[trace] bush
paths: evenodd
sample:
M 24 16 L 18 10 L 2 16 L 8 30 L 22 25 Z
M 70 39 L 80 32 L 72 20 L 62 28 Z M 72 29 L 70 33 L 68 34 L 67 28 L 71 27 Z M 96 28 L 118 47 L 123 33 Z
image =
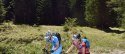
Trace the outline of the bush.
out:
M 5 31 L 9 30 L 13 30 L 15 26 L 14 24 L 13 26 L 13 22 L 6 22 L 2 23 L 2 25 L 0 27 L 0 31 L 4 32 Z
M 72 30 L 72 28 L 77 26 L 77 18 L 66 18 L 66 20 L 63 28 L 65 32 L 66 31 Z

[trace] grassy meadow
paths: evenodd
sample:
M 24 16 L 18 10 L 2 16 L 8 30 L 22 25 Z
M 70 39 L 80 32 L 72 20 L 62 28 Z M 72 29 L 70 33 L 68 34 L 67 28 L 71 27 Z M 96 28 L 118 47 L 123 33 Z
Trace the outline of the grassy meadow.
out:
M 71 31 L 68 32 L 64 32 L 63 30 L 63 26 L 47 26 L 43 25 L 37 26 L 33 25 L 35 26 L 23 25 L 15 25 L 11 23 L 5 23 L 2 25 L 0 25 L 0 54 L 43 54 L 42 48 L 43 49 L 45 45 L 46 44 L 44 39 L 45 33 L 46 32 L 48 31 L 46 30 L 51 30 L 57 32 L 59 32 L 61 34 L 63 47 L 63 52 L 65 52 L 71 44 Z M 86 34 L 87 38 L 90 40 L 91 44 L 91 54 L 125 54 L 125 33 L 118 34 L 116 33 L 108 33 L 101 30 L 95 28 L 85 27 L 75 27 L 75 29 L 76 29 L 82 33 Z M 77 54 L 77 50 L 75 49 L 74 49 L 68 54 Z M 115 29 L 119 29 L 117 28 L 112 28 Z

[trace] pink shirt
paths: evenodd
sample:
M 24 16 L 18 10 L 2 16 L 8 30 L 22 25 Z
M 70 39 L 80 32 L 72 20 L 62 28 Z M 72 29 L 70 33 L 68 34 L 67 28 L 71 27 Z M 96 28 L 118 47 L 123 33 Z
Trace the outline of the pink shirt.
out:
M 76 46 L 76 47 L 79 51 L 80 52 L 82 53 L 83 51 L 84 46 L 85 48 L 85 43 L 83 42 L 80 44 L 75 41 L 73 41 L 73 45 Z

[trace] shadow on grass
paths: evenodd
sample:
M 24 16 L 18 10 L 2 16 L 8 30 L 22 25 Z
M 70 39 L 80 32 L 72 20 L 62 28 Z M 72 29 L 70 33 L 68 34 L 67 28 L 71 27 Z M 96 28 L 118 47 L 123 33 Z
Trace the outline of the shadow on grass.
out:
M 109 28 L 97 28 L 104 31 L 108 33 L 115 33 L 120 34 L 125 33 L 125 29 L 124 31 L 117 30 L 113 30 Z

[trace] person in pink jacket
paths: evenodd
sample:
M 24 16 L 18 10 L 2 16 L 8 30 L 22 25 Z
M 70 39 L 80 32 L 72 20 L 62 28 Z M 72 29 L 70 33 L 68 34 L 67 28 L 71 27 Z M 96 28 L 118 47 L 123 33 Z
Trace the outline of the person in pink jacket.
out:
M 69 53 L 75 46 L 77 48 L 79 52 L 77 53 L 80 54 L 86 54 L 86 46 L 85 42 L 82 41 L 81 36 L 80 34 L 74 34 L 72 40 L 72 44 L 70 48 L 68 49 L 66 53 Z

